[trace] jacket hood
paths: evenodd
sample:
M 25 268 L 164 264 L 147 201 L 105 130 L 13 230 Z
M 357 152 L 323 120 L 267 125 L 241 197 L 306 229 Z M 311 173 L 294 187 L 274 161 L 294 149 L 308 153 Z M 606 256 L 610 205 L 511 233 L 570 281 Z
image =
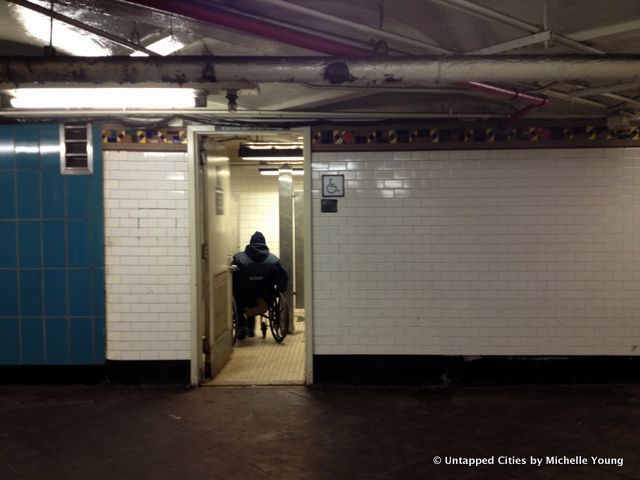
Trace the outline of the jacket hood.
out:
M 269 255 L 269 249 L 266 244 L 262 243 L 251 243 L 246 246 L 245 252 L 250 259 L 256 263 L 260 263 L 267 259 Z

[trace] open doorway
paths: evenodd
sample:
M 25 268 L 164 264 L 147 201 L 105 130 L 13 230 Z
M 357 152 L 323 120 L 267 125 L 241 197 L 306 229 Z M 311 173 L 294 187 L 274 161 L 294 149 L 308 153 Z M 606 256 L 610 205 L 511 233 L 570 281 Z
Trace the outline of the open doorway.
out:
M 310 316 L 310 263 L 308 190 L 308 160 L 308 131 L 248 132 L 217 132 L 210 127 L 193 128 L 190 137 L 194 168 L 196 245 L 199 257 L 195 274 L 198 285 L 195 301 L 197 337 L 194 341 L 194 356 L 197 363 L 198 383 L 212 386 L 298 384 L 311 383 L 310 347 L 311 343 Z M 254 336 L 233 342 L 231 323 L 232 276 L 229 267 L 233 254 L 242 251 L 255 231 L 262 231 L 270 251 L 278 257 L 289 273 L 289 287 L 285 294 L 291 318 L 288 336 L 279 344 L 269 330 L 263 334 L 258 317 Z

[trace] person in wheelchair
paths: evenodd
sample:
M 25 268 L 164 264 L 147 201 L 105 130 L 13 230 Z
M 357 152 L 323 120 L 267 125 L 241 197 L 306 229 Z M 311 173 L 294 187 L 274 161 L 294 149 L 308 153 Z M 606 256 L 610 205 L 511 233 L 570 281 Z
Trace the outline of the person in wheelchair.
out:
M 238 339 L 255 336 L 255 316 L 266 309 L 267 305 L 271 304 L 277 292 L 285 292 L 288 286 L 289 275 L 277 256 L 269 252 L 264 235 L 257 230 L 252 236 L 249 243 L 245 248 L 243 252 L 239 252 L 234 255 L 231 264 L 237 267 L 233 272 L 233 293 L 238 313 Z

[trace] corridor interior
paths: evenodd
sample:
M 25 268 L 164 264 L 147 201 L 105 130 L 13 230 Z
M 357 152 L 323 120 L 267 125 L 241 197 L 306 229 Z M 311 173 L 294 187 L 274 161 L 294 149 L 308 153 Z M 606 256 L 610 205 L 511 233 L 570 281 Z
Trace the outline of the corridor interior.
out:
M 288 335 L 281 344 L 276 343 L 268 330 L 266 337 L 262 337 L 259 327 L 256 328 L 256 336 L 237 342 L 234 348 L 231 358 L 218 375 L 205 385 L 210 386 L 242 386 L 265 385 L 299 385 L 304 384 L 304 355 L 305 349 L 304 326 L 304 310 L 297 309 L 295 315 L 295 330 Z
M 277 343 L 268 328 L 264 339 L 261 331 L 259 317 L 256 322 L 255 337 L 247 338 L 236 342 L 229 360 L 217 375 L 203 385 L 211 386 L 290 385 L 303 385 L 305 380 L 305 335 L 303 251 L 303 174 L 302 136 L 280 134 L 276 135 L 238 135 L 218 137 L 217 142 L 224 146 L 225 154 L 230 160 L 230 171 L 231 209 L 233 213 L 233 238 L 235 251 L 242 251 L 254 232 L 262 231 L 271 252 L 280 257 L 290 274 L 288 302 L 293 303 L 290 332 L 281 344 Z M 283 176 L 285 187 L 288 179 L 293 181 L 292 199 L 283 190 Z

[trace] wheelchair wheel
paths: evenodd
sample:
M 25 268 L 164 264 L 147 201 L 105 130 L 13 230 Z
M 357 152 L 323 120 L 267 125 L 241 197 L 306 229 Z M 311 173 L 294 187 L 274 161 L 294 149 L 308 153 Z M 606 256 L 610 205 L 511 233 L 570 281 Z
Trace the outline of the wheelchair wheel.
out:
M 273 337 L 277 343 L 281 343 L 287 335 L 289 330 L 289 314 L 287 302 L 282 293 L 278 293 L 269 309 L 269 324 Z
M 232 315 L 231 336 L 231 340 L 233 346 L 237 342 L 238 330 L 238 314 L 235 299 L 232 299 Z

